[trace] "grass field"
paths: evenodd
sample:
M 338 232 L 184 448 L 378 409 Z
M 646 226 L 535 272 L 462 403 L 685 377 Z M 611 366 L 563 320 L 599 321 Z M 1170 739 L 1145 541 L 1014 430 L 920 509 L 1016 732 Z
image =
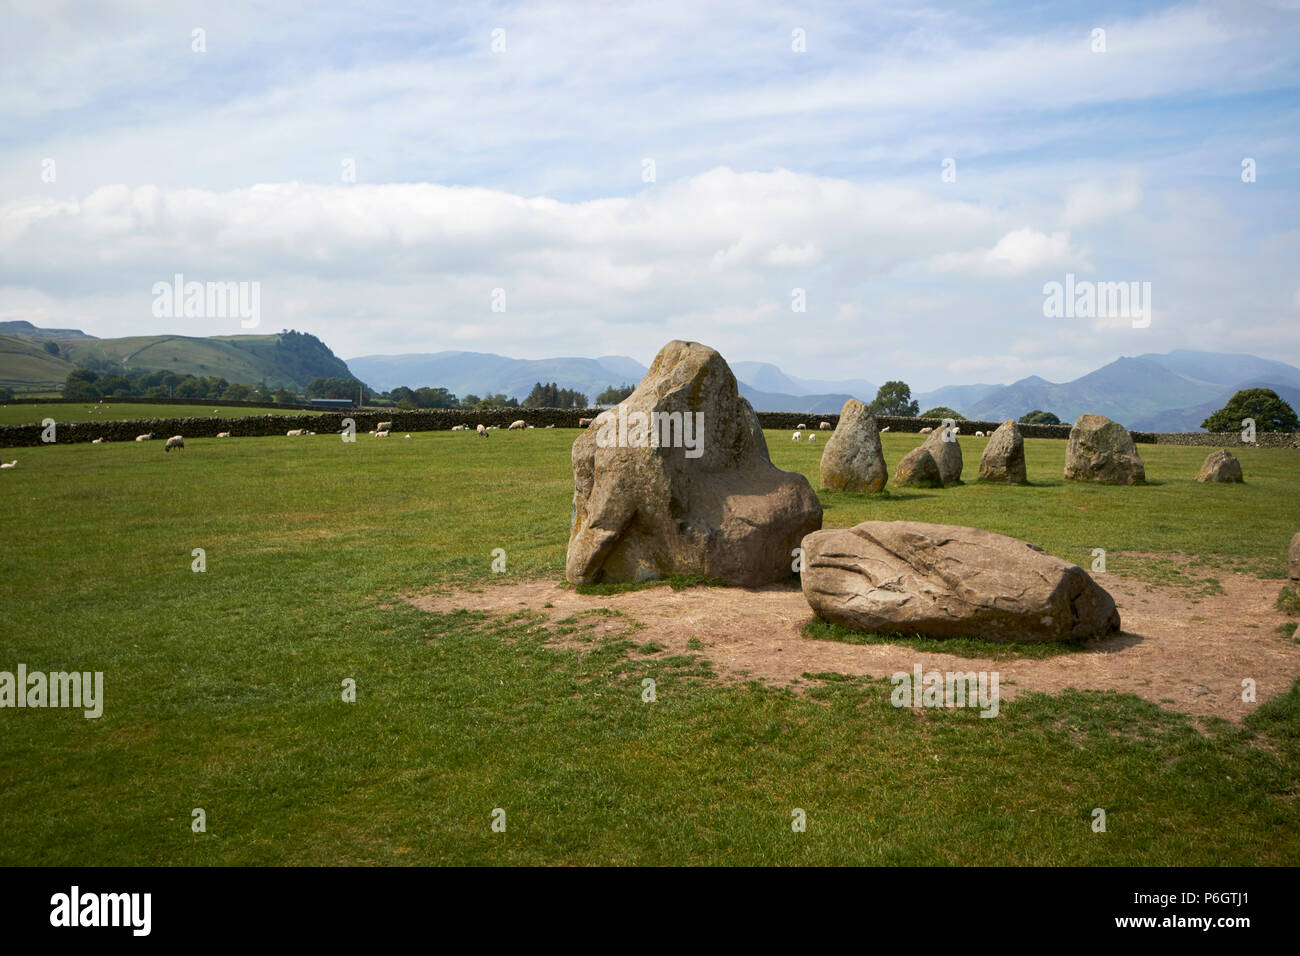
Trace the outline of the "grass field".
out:
M 322 413 L 314 410 L 280 408 L 275 406 L 255 407 L 223 406 L 219 401 L 209 405 L 195 405 L 115 403 L 110 400 L 101 405 L 97 403 L 0 404 L 0 425 L 35 424 L 52 417 L 56 422 L 78 422 L 111 421 L 157 418 L 215 417 L 234 418 L 268 413 L 295 415 L 314 415 Z
M 1072 692 L 1004 701 L 1001 716 L 891 708 L 888 682 L 826 675 L 806 693 L 713 681 L 703 657 L 668 657 L 631 639 L 593 640 L 587 654 L 550 647 L 535 619 L 418 612 L 396 598 L 403 592 L 562 575 L 572 492 L 569 450 L 575 431 L 541 429 L 480 439 L 456 432 L 417 433 L 411 440 L 341 442 L 337 436 L 189 441 L 184 452 L 164 456 L 158 444 L 60 445 L 14 450 L 19 466 L 0 475 L 1 669 L 104 671 L 106 709 L 97 721 L 70 710 L 0 710 L 0 864 L 1154 864 L 1294 864 L 1300 861 L 1300 691 L 1262 705 L 1244 726 L 1193 722 L 1128 695 Z M 1242 449 L 1245 486 L 1198 485 L 1191 480 L 1208 449 L 1142 445 L 1150 485 L 1127 489 L 1062 482 L 1063 441 L 1028 440 L 1030 487 L 990 487 L 973 482 L 983 439 L 963 438 L 968 485 L 871 497 L 822 493 L 827 527 L 893 517 L 970 524 L 1027 539 L 1087 568 L 1092 548 L 1106 548 L 1110 571 L 1171 583 L 1234 568 L 1274 578 L 1285 574 L 1285 546 L 1300 524 L 1300 451 Z M 815 477 L 821 449 L 767 433 L 774 463 Z M 891 468 L 920 436 L 884 435 Z M 1160 560 L 1160 552 L 1188 552 L 1206 563 L 1188 570 Z M 1092 808 L 1107 808 L 1108 832 L 1091 832 Z M 642 703 L 641 679 L 658 681 L 657 703 Z M 191 833 L 191 809 L 204 808 L 208 832 Z M 491 573 L 493 548 L 506 550 L 508 573 Z M 807 833 L 791 832 L 792 809 L 807 810 Z M 506 809 L 507 832 L 491 832 L 493 809 Z M 191 571 L 192 549 L 206 549 L 206 572 Z M 357 702 L 341 702 L 343 679 L 356 680 Z

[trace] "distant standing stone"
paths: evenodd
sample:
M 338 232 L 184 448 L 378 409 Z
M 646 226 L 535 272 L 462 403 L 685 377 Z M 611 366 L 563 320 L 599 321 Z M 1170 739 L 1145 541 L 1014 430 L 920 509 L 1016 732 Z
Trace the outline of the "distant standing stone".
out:
M 1220 450 L 1210 453 L 1207 457 L 1195 480 L 1201 482 L 1243 483 L 1243 473 L 1239 462 L 1229 450 Z
M 899 463 L 895 477 L 895 486 L 942 487 L 943 481 L 937 464 L 927 448 L 923 444 L 909 452 Z
M 981 457 L 979 468 L 979 478 L 984 481 L 1008 483 L 1026 483 L 1027 475 L 1023 436 L 1015 420 L 1008 420 L 992 433 Z
M 1145 468 L 1132 437 L 1124 427 L 1104 416 L 1085 414 L 1079 417 L 1071 431 L 1067 448 L 1064 475 L 1066 479 L 1092 481 L 1111 484 L 1126 485 L 1145 483 Z
M 964 465 L 961 449 L 955 427 L 950 430 L 941 426 L 929 434 L 922 447 L 926 448 L 937 465 L 942 483 L 946 485 L 960 482 Z
M 855 399 L 849 399 L 843 406 L 838 425 L 826 445 L 820 463 L 820 484 L 823 489 L 839 490 L 862 493 L 877 493 L 885 487 L 888 474 L 877 423 L 865 404 Z

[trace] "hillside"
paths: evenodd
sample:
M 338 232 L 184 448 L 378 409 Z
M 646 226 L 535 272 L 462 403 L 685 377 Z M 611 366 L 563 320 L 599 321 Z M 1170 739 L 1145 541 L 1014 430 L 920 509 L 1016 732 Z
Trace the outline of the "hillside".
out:
M 336 357 L 322 341 L 306 333 L 291 332 L 275 334 L 202 337 L 163 335 L 97 339 L 72 330 L 39 329 L 24 322 L 9 322 L 6 327 L 17 327 L 14 335 L 0 336 L 11 344 L 0 352 L 0 380 L 5 384 L 61 384 L 74 367 L 156 370 L 206 377 L 217 376 L 233 383 L 302 389 L 317 377 L 353 377 L 346 364 Z M 48 356 L 42 349 L 43 341 L 56 340 L 61 350 L 60 357 Z
M 527 396 L 535 384 L 555 382 L 562 387 L 586 393 L 591 401 L 609 386 L 638 383 L 648 369 L 628 357 L 607 357 L 603 359 L 561 358 L 535 360 L 515 359 L 495 354 L 460 351 L 444 351 L 430 354 L 364 356 L 351 359 L 347 363 L 356 376 L 374 388 L 385 391 L 400 386 L 416 388 L 427 386 L 444 387 L 458 396 L 502 393 L 521 400 Z
M 9 335 L 0 334 L 0 385 L 17 389 L 46 388 L 61 385 L 68 375 L 76 366 L 62 357 L 48 354 L 41 346 L 25 338 Z

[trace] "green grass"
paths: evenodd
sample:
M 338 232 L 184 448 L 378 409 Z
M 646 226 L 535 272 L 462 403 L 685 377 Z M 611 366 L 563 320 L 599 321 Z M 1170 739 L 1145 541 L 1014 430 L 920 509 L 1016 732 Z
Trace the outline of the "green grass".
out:
M 37 424 L 50 417 L 58 423 L 132 420 L 136 419 L 210 417 L 235 418 L 271 413 L 289 415 L 316 415 L 322 413 L 315 410 L 281 408 L 273 405 L 262 407 L 223 406 L 219 401 L 201 405 L 156 403 L 118 403 L 110 399 L 102 403 L 0 404 L 0 425 L 23 424 Z
M 479 440 L 457 432 L 417 433 L 412 440 L 341 442 L 337 436 L 189 441 L 184 452 L 164 456 L 156 445 L 57 445 L 17 450 L 20 467 L 0 473 L 1 670 L 103 670 L 107 703 L 98 721 L 67 710 L 0 710 L 0 864 L 1184 864 L 1293 864 L 1300 860 L 1300 710 L 1295 691 L 1260 706 L 1244 727 L 1193 721 L 1126 694 L 1021 694 L 990 721 L 971 712 L 894 710 L 887 680 L 814 679 L 803 693 L 716 681 L 700 655 L 670 656 L 639 637 L 615 615 L 581 614 L 551 628 L 585 640 L 582 652 L 551 647 L 540 615 L 426 614 L 399 600 L 401 593 L 562 575 L 572 492 L 568 431 L 540 429 Z M 1300 451 L 1243 449 L 1244 486 L 1206 486 L 1191 481 L 1207 449 L 1143 447 L 1152 484 L 1138 489 L 1061 483 L 1064 442 L 1029 442 L 1030 488 L 984 486 L 972 480 L 981 439 L 966 439 L 967 484 L 872 499 L 824 493 L 828 527 L 895 517 L 976 525 L 1025 538 L 1086 567 L 1092 547 L 1106 547 L 1111 572 L 1141 568 L 1126 553 L 1187 554 L 1277 577 L 1300 515 Z M 816 450 L 775 431 L 768 436 L 775 464 L 816 476 Z M 885 435 L 891 465 L 920 438 Z M 1092 808 L 1107 809 L 1108 833 L 1090 831 Z M 208 833 L 191 833 L 190 811 L 206 810 Z M 807 810 L 808 832 L 790 832 L 793 808 Z M 508 573 L 492 574 L 493 548 L 506 549 Z M 191 572 L 192 548 L 206 548 L 207 572 Z M 491 812 L 506 809 L 507 833 L 490 831 Z M 341 702 L 343 679 L 356 680 L 357 703 Z M 642 703 L 645 677 L 656 681 L 656 702 Z

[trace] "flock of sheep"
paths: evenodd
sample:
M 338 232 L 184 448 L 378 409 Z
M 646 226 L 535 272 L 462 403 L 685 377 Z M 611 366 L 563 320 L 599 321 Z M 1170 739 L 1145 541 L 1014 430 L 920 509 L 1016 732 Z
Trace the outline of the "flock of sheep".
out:
M 369 435 L 379 438 L 389 438 L 393 424 L 390 420 L 377 423 L 377 427 L 369 431 Z M 166 440 L 164 451 L 168 452 L 173 448 L 184 449 L 184 438 L 180 434 Z M 286 431 L 286 437 L 315 436 L 316 432 L 303 428 Z M 517 430 L 532 429 L 537 426 L 529 425 L 523 420 L 516 420 L 508 426 L 508 430 Z M 480 437 L 487 438 L 489 431 L 496 430 L 496 426 L 485 426 L 479 423 L 475 428 Z M 155 439 L 154 433 L 146 433 L 134 437 L 137 443 Z M 217 439 L 231 438 L 231 432 L 226 431 L 216 434 Z M 468 425 L 457 425 L 452 427 L 452 431 L 470 430 Z M 12 463 L 0 463 L 0 467 L 7 468 L 13 467 L 17 463 L 15 459 Z M 93 444 L 104 443 L 103 437 L 91 440 Z M 408 433 L 403 437 L 410 440 L 413 436 Z M 556 425 L 548 425 L 547 428 L 554 428 Z

